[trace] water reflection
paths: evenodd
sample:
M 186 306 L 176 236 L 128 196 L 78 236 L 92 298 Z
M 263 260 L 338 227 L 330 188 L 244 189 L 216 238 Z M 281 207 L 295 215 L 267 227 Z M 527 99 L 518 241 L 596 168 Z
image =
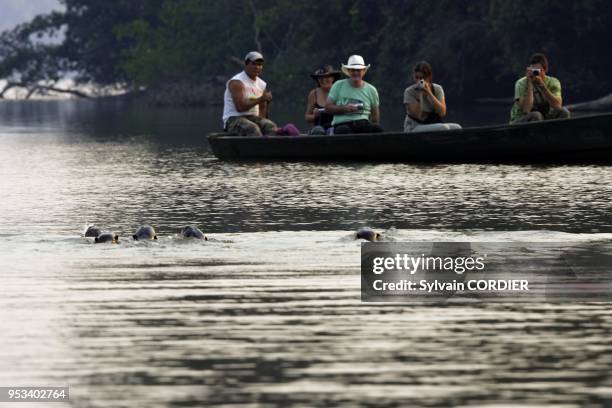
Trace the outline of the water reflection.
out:
M 149 223 L 165 234 L 187 224 L 195 224 L 211 232 L 228 232 L 270 230 L 311 230 L 354 229 L 366 224 L 379 228 L 448 229 L 561 230 L 571 232 L 604 232 L 610 229 L 610 168 L 598 166 L 534 166 L 272 163 L 224 163 L 212 157 L 205 147 L 161 146 L 149 140 L 93 141 L 87 138 L 75 141 L 19 136 L 5 137 L 0 155 L 0 166 L 5 194 L 5 216 L 0 226 L 4 231 L 41 230 L 51 233 L 64 233 L 81 229 L 87 222 L 131 234 L 139 224 Z

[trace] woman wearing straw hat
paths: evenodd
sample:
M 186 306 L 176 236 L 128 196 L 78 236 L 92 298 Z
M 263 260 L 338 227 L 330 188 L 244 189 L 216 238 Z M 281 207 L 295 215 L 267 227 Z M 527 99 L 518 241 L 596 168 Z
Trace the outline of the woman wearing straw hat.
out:
M 341 75 L 340 71 L 335 70 L 331 65 L 325 65 L 315 71 L 311 76 L 317 83 L 317 88 L 311 90 L 308 96 L 307 108 L 305 114 L 305 120 L 314 125 L 309 134 L 325 134 L 328 129 L 332 126 L 333 115 L 325 111 L 325 107 L 329 92 L 334 82 L 338 80 Z
M 326 107 L 326 111 L 334 115 L 333 124 L 335 134 L 356 133 L 378 133 L 384 130 L 378 125 L 380 119 L 379 96 L 375 87 L 362 79 L 371 65 L 365 65 L 363 57 L 358 55 L 351 55 L 347 64 L 342 64 L 342 71 L 350 78 L 336 81 L 333 85 L 329 93 Z

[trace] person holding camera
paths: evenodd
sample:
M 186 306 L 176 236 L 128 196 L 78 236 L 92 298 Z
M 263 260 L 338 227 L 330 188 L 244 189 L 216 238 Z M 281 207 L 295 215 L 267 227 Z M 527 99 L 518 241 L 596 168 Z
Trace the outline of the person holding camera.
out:
M 377 89 L 363 79 L 370 65 L 366 65 L 362 56 L 358 55 L 351 55 L 347 64 L 342 64 L 342 72 L 349 78 L 335 81 L 329 92 L 327 102 L 325 107 L 327 112 L 334 115 L 332 123 L 334 134 L 361 133 L 379 133 L 384 131 L 380 125 L 380 103 Z
M 529 65 L 526 69 L 526 75 L 518 80 L 515 85 L 515 100 L 511 112 L 511 118 L 510 123 L 522 123 L 534 121 L 540 121 L 549 119 L 570 118 L 570 111 L 562 106 L 561 86 L 560 81 L 556 78 L 546 75 L 548 68 L 548 61 L 545 54 L 537 53 L 530 56 Z
M 405 89 L 404 94 L 404 103 L 406 111 L 406 117 L 404 123 L 404 133 L 431 131 L 435 131 L 457 129 L 461 129 L 460 125 L 453 123 L 443 123 L 442 120 L 446 115 L 446 106 L 443 88 L 439 85 L 432 82 L 433 74 L 431 65 L 425 61 L 421 61 L 414 66 L 413 73 L 414 84 Z

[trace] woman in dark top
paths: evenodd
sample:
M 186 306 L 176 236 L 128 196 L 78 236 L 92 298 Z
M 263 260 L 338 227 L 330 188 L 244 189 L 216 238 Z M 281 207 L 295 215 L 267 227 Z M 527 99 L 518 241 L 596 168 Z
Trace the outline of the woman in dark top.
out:
M 325 134 L 330 127 L 333 119 L 333 115 L 325 112 L 325 105 L 327 101 L 328 94 L 334 82 L 340 78 L 341 72 L 337 71 L 330 65 L 325 65 L 310 75 L 317 83 L 317 88 L 311 90 L 308 96 L 307 108 L 305 114 L 305 120 L 315 126 L 311 129 L 310 134 Z

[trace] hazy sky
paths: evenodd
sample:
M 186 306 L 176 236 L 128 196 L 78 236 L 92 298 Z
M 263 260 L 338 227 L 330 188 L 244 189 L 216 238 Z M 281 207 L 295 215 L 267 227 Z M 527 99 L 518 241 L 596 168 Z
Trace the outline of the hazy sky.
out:
M 54 9 L 61 9 L 62 6 L 58 0 L 0 0 L 0 31 L 13 28 L 15 25 L 29 20 L 36 15 L 46 13 Z

